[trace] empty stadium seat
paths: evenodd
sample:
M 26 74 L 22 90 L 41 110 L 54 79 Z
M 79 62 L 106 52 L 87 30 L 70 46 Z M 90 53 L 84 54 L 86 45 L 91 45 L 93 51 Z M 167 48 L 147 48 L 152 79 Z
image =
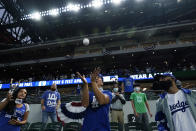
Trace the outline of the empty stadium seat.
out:
M 35 122 L 37 123 L 32 123 L 29 128 L 28 131 L 42 131 L 43 129 L 42 128 L 42 124 L 43 126 L 42 122 Z
M 53 122 L 55 123 L 48 123 L 45 129 L 43 130 L 46 131 L 61 131 L 62 127 L 62 124 L 58 122 Z
M 21 131 L 27 131 L 30 125 L 31 124 L 27 122 L 26 124 L 21 126 Z
M 150 125 L 150 129 L 153 131 L 154 131 L 158 130 L 157 126 L 157 122 L 151 122 Z
M 123 129 L 123 125 L 119 124 L 121 123 L 114 122 L 110 122 L 110 127 L 111 131 L 122 131 Z
M 71 131 L 73 129 L 75 131 L 80 131 L 81 129 L 81 124 L 77 122 L 69 122 L 71 123 L 66 123 L 63 128 L 63 131 L 67 131 L 70 130 Z

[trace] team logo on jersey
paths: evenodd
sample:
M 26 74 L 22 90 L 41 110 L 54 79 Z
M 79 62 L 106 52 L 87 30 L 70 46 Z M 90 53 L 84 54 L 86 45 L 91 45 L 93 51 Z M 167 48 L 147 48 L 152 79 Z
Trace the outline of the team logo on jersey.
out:
M 177 112 L 180 111 L 185 112 L 187 108 L 189 108 L 190 107 L 187 101 L 182 101 L 181 103 L 178 99 L 178 102 L 176 104 L 170 105 L 169 104 L 170 110 L 172 115 Z
M 21 114 L 19 115 L 23 116 L 25 112 L 25 109 L 21 109 L 23 110 L 16 110 L 16 113 Z
M 56 104 L 57 96 L 55 94 L 49 93 L 48 95 L 47 102 L 47 106 L 51 107 L 55 107 L 57 103 Z
M 132 86 L 132 82 L 130 80 L 126 80 L 126 84 L 125 82 L 126 86 Z
M 99 106 L 98 100 L 97 102 L 95 95 L 94 97 L 93 95 L 93 100 L 91 104 L 91 107 L 94 108 L 98 108 Z
M 137 102 L 140 103 L 142 102 L 142 96 L 136 96 Z

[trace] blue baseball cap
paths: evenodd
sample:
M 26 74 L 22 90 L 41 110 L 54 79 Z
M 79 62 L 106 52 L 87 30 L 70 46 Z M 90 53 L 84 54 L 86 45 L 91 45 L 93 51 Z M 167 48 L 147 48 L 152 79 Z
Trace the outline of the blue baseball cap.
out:
M 176 80 L 176 77 L 172 74 L 167 73 L 162 75 L 164 76 L 168 77 L 167 76 L 172 78 Z
M 103 82 L 103 76 L 104 75 L 100 74 L 97 76 L 100 77 L 102 80 Z

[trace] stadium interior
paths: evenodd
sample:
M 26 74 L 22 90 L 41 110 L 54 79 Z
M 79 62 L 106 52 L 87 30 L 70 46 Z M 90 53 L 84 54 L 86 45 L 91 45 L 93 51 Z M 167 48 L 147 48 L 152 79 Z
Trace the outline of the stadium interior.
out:
M 133 75 L 140 74 L 150 74 L 166 72 L 171 72 L 182 82 L 182 86 L 192 89 L 196 89 L 196 0 L 98 0 L 60 0 L 56 1 L 52 0 L 0 0 L 0 85 L 9 84 L 12 77 L 15 82 L 27 83 L 38 81 L 47 81 L 56 80 L 77 79 L 76 72 L 80 72 L 90 78 L 90 72 L 97 66 L 101 67 L 103 76 L 112 76 L 125 77 L 125 73 Z M 76 88 L 83 85 L 75 84 L 65 84 L 57 85 L 61 96 L 61 103 L 67 103 L 77 101 L 81 101 L 81 95 L 76 93 Z M 49 89 L 50 86 L 27 87 L 28 94 L 27 99 L 32 109 L 35 104 L 37 111 L 40 104 L 41 96 L 45 90 Z M 151 91 L 153 79 L 146 79 L 144 80 L 136 80 L 136 83 L 140 83 L 143 90 L 146 94 L 151 106 L 155 109 L 153 104 L 159 97 L 156 92 Z M 7 92 L 9 88 L 0 87 L 0 100 L 6 97 Z M 106 82 L 103 87 L 112 91 L 113 86 L 113 82 Z M 41 122 L 32 115 L 28 123 Z M 87 37 L 90 41 L 90 45 L 83 45 L 83 39 Z M 133 113 L 130 111 L 126 111 L 126 115 Z M 125 123 L 128 123 L 128 119 L 125 115 Z M 123 109 L 127 108 L 131 105 L 126 105 Z M 153 118 L 150 122 L 154 122 Z

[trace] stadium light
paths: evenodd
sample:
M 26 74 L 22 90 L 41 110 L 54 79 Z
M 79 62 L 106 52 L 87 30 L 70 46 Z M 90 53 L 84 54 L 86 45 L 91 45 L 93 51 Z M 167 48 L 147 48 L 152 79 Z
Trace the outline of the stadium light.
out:
M 89 8 L 93 7 L 96 8 L 100 8 L 102 5 L 107 4 L 105 5 L 109 4 L 114 3 L 112 4 L 118 5 L 122 2 L 127 0 L 93 0 L 89 3 L 84 5 L 77 4 L 73 4 L 71 3 L 67 5 L 64 7 L 62 7 L 58 8 L 45 11 L 40 12 L 36 12 L 31 14 L 24 15 L 21 19 L 22 20 L 31 19 L 40 20 L 42 16 L 46 16 L 50 15 L 55 16 L 60 14 L 64 12 L 72 11 L 77 12 L 81 9 L 85 8 Z M 137 2 L 141 2 L 144 0 L 134 0 Z
M 88 7 L 92 7 L 93 6 L 91 2 L 90 4 L 89 2 Z
M 103 4 L 103 1 L 101 0 L 93 0 L 92 2 L 92 6 L 96 8 L 100 8 Z
M 80 9 L 80 5 L 79 4 L 75 4 L 72 10 L 73 11 L 78 12 Z
M 30 18 L 37 20 L 40 20 L 41 18 L 41 16 L 39 12 L 35 12 L 35 13 L 30 14 Z
M 145 0 L 136 0 L 136 2 L 139 2 L 137 3 L 142 2 Z
M 70 4 L 67 6 L 67 10 L 70 11 L 78 12 L 80 9 L 80 5 L 77 4 L 73 5 L 75 4 Z
M 108 4 L 112 3 L 112 0 L 106 0 L 106 4 Z
M 123 0 L 112 0 L 112 3 L 116 4 L 114 5 L 119 5 L 122 1 Z
M 49 10 L 49 15 L 56 16 L 59 14 L 59 9 L 51 9 L 53 10 Z

